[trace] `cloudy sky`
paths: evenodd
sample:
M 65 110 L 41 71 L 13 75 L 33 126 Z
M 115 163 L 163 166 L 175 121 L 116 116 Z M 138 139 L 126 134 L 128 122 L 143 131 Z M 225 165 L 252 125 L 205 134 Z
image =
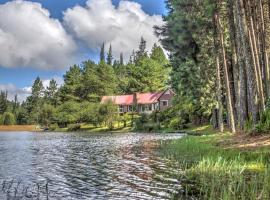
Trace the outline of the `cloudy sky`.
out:
M 166 14 L 164 0 L 35 0 L 31 1 L 19 0 L 12 1 L 0 0 L 0 90 L 8 90 L 11 98 L 17 93 L 22 101 L 30 91 L 29 87 L 37 76 L 40 76 L 46 86 L 49 79 L 54 78 L 61 84 L 64 72 L 73 64 L 77 64 L 86 59 L 92 59 L 97 61 L 101 44 L 104 42 L 108 45 L 112 44 L 114 52 L 114 57 L 118 57 L 122 51 L 127 60 L 132 50 L 137 48 L 141 35 L 148 41 L 148 51 L 154 43 L 159 41 L 153 33 L 153 25 L 162 25 L 162 15 Z

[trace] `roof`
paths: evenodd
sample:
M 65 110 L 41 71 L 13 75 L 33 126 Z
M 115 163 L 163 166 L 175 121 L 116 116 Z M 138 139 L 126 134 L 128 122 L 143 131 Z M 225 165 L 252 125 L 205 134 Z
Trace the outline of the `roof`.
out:
M 135 101 L 134 102 L 134 97 L 135 95 L 120 95 L 118 96 L 103 96 L 101 102 L 103 104 L 109 101 L 112 101 L 114 104 L 119 105 L 132 105 Z M 158 100 L 162 95 L 165 92 L 163 91 L 164 92 L 146 93 L 136 93 L 136 99 L 137 104 L 150 104 L 158 102 Z
M 121 105 L 132 105 L 133 103 L 133 95 L 122 95 L 118 96 L 103 96 L 101 102 L 102 104 L 106 103 L 110 101 L 114 103 L 114 104 Z
M 153 93 L 137 93 L 137 104 L 150 104 L 158 102 L 158 100 L 162 95 L 165 92 L 157 92 Z

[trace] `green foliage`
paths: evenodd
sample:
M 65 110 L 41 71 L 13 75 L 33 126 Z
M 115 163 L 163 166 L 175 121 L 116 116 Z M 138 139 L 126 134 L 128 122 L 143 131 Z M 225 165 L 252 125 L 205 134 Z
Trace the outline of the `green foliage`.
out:
M 48 127 L 49 127 L 52 122 L 53 124 L 55 120 L 54 117 L 55 113 L 55 109 L 52 105 L 48 104 L 43 104 L 43 105 L 40 110 L 39 113 L 38 120 L 39 118 L 39 124 L 44 125 Z
M 50 124 L 49 126 L 49 130 L 52 131 L 54 131 L 58 129 L 59 127 L 57 123 L 53 123 L 55 124 Z
M 105 60 L 105 43 L 103 43 L 101 47 L 100 54 L 100 62 L 104 62 Z
M 97 126 L 103 122 L 103 116 L 99 114 L 100 108 L 100 104 L 98 103 L 91 103 L 85 102 L 80 106 L 82 106 L 81 113 L 81 121 L 87 123 L 91 124 L 95 126 Z
M 2 117 L 2 124 L 5 125 L 12 125 L 16 124 L 16 120 L 13 114 L 9 112 L 5 112 L 2 116 L 1 119 Z
M 108 55 L 107 53 L 107 63 L 108 65 L 112 65 L 113 61 L 112 47 L 110 44 Z
M 265 133 L 269 133 L 270 131 L 270 110 L 269 108 L 267 109 L 263 112 L 261 113 L 260 120 L 258 123 L 259 124 L 256 124 L 255 128 L 255 132 L 253 132 L 254 135 L 254 133 L 258 134 Z
M 79 122 L 80 118 L 80 113 L 79 115 L 80 108 L 80 104 L 76 102 L 72 101 L 69 101 L 65 102 L 58 107 L 57 107 L 56 111 L 54 115 L 54 117 L 59 125 L 66 127 L 69 124 L 73 124 Z
M 156 33 L 162 36 L 162 43 L 164 48 L 170 52 L 170 59 L 172 67 L 171 76 L 171 85 L 178 95 L 176 100 L 175 105 L 183 117 L 185 120 L 187 115 L 190 121 L 197 124 L 209 121 L 213 108 L 216 104 L 215 82 L 216 72 L 213 53 L 211 48 L 213 44 L 212 37 L 212 15 L 204 11 L 205 7 L 210 10 L 214 2 L 207 1 L 169 0 L 167 3 L 169 14 L 164 19 L 167 24 L 162 27 L 156 27 Z
M 253 121 L 251 116 L 249 116 L 249 117 L 245 122 L 244 127 L 244 131 L 249 134 L 252 134 L 254 132 L 253 125 Z
M 50 104 L 55 106 L 59 103 L 58 100 L 59 100 L 57 95 L 58 90 L 58 86 L 55 80 L 53 79 L 51 80 L 50 81 L 49 85 L 46 89 L 44 93 L 45 93 L 45 97 L 46 103 L 50 103 Z
M 7 110 L 8 108 L 7 93 L 8 92 L 1 91 L 0 94 L 0 114 L 4 114 Z
M 81 125 L 79 124 L 69 124 L 68 127 L 68 131 L 77 131 L 81 129 Z
M 99 112 L 100 117 L 101 117 L 103 122 L 105 122 L 105 123 L 109 128 L 111 131 L 114 127 L 114 123 L 118 120 L 116 120 L 118 115 L 118 110 L 117 106 L 113 104 L 113 103 L 109 101 L 110 102 L 108 102 L 104 104 L 100 105 Z

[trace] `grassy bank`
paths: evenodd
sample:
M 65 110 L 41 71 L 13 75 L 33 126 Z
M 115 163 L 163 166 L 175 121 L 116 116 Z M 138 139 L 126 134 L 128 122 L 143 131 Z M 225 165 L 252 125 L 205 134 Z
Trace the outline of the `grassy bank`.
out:
M 177 161 L 182 172 L 175 175 L 182 181 L 183 189 L 182 195 L 191 196 L 207 200 L 225 199 L 232 200 L 237 199 L 246 200 L 263 199 L 267 200 L 270 199 L 270 171 L 269 162 L 270 156 L 270 148 L 267 146 L 258 146 L 254 149 L 246 148 L 239 148 L 234 146 L 235 142 L 232 142 L 236 136 L 226 132 L 222 134 L 219 133 L 207 126 L 203 127 L 192 128 L 187 131 L 192 134 L 183 139 L 177 140 L 163 145 L 161 152 L 162 155 L 172 160 Z M 193 136 L 196 135 L 204 135 L 202 136 Z
M 6 131 L 6 132 L 8 131 L 12 132 L 12 131 L 16 132 L 17 131 L 28 131 L 32 132 L 35 131 L 39 131 L 37 130 L 35 125 L 0 125 L 0 132 L 3 131 L 1 132 Z

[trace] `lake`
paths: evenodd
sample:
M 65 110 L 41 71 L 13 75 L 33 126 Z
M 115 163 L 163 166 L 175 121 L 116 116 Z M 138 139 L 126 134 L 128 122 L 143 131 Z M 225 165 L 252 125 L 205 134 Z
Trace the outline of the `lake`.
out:
M 170 199 L 172 194 L 177 194 L 180 189 L 180 185 L 177 179 L 172 175 L 174 170 L 173 164 L 159 155 L 158 148 L 161 143 L 180 138 L 184 135 L 178 134 L 141 134 L 137 133 L 119 134 L 101 134 L 73 133 L 32 133 L 28 132 L 8 133 L 0 132 L 0 199 L 83 199 Z

